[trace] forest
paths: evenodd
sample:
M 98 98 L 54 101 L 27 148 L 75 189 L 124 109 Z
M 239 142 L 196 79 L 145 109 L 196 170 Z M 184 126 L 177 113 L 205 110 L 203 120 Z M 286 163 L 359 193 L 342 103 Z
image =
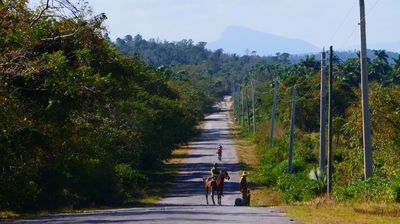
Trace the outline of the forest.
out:
M 195 127 L 206 112 L 210 111 L 217 95 L 183 80 L 173 80 L 138 58 L 127 57 L 118 52 L 107 37 L 103 22 L 107 19 L 105 14 L 93 15 L 87 4 L 74 5 L 67 1 L 48 1 L 32 9 L 25 0 L 12 1 L 0 1 L 0 146 L 0 209 L 26 212 L 46 209 L 94 207 L 108 205 L 122 205 L 131 198 L 143 197 L 151 180 L 151 172 L 160 170 L 165 159 L 169 158 L 173 149 L 191 138 L 196 132 Z

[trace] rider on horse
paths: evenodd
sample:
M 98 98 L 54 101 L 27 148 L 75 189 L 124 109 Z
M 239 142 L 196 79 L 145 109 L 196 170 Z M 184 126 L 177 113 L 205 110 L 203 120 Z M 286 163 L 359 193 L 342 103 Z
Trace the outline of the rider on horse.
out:
M 211 170 L 212 180 L 213 182 L 217 180 L 217 179 L 220 174 L 220 170 L 218 168 L 218 163 L 214 163 L 212 168 Z M 223 189 L 221 192 L 222 196 L 223 194 Z
M 220 174 L 220 170 L 218 168 L 218 164 L 216 163 L 214 163 L 212 168 L 211 171 L 211 175 L 214 181 L 217 179 L 219 174 Z

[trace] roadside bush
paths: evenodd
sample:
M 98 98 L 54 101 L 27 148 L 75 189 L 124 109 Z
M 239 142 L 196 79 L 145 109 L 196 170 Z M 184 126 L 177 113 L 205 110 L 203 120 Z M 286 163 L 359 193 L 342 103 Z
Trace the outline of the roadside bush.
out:
M 290 175 L 286 174 L 279 176 L 277 179 L 276 187 L 279 192 L 283 193 L 283 198 L 287 203 L 294 202 L 309 200 L 313 198 L 317 195 L 318 191 L 318 184 L 313 181 L 308 179 L 306 174 L 302 173 L 295 173 Z
M 364 181 L 362 180 L 350 183 L 347 186 L 335 188 L 334 193 L 335 197 L 340 201 L 351 200 L 361 200 L 381 202 L 400 202 L 400 181 L 396 180 L 388 180 L 377 177 L 373 177 Z
M 274 168 L 273 168 L 272 172 L 273 174 L 276 178 L 287 173 L 288 173 L 288 160 L 283 160 L 279 165 Z M 294 159 L 292 162 L 292 174 L 299 173 L 305 171 L 305 164 L 304 162 L 300 160 Z
M 129 164 L 125 164 L 124 163 L 120 164 L 117 164 L 114 168 L 115 173 L 120 182 L 126 190 L 126 192 L 132 192 L 133 194 L 137 191 L 139 187 L 144 185 L 148 182 L 148 178 L 143 174 L 137 170 L 132 169 L 132 168 Z
M 275 186 L 276 180 L 276 174 L 274 174 L 273 169 L 280 164 L 283 160 L 287 159 L 287 151 L 286 146 L 283 141 L 279 140 L 277 140 L 273 148 L 271 149 L 267 149 L 267 151 L 261 155 L 260 160 L 259 170 L 257 180 L 261 183 L 265 184 L 268 186 Z

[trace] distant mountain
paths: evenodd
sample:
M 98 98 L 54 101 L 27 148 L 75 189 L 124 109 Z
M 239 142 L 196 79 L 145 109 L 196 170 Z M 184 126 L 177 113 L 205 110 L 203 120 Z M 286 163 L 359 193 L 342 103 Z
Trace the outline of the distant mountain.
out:
M 228 26 L 221 35 L 220 39 L 214 42 L 208 43 L 206 47 L 209 49 L 214 50 L 221 48 L 223 49 L 225 53 L 234 53 L 239 55 L 250 54 L 255 51 L 257 55 L 266 56 L 270 55 L 274 55 L 278 52 L 284 52 L 292 54 L 301 54 L 319 52 L 321 49 L 305 41 L 298 39 L 293 39 L 279 36 L 267 33 L 265 33 L 238 26 Z

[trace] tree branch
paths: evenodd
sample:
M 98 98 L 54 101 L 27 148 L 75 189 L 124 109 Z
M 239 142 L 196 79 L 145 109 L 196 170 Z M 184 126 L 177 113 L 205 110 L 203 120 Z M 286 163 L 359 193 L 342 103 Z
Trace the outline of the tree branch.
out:
M 60 39 L 71 37 L 73 36 L 81 30 L 79 29 L 78 29 L 72 33 L 58 36 L 49 38 L 44 38 L 40 40 L 44 41 L 54 41 Z
M 44 9 L 42 9 L 40 13 L 37 18 L 36 18 L 30 23 L 30 27 L 32 27 L 35 23 L 39 21 L 40 17 L 41 19 L 42 17 L 45 12 L 49 8 L 49 4 L 50 0 L 47 0 L 46 3 L 46 5 Z

